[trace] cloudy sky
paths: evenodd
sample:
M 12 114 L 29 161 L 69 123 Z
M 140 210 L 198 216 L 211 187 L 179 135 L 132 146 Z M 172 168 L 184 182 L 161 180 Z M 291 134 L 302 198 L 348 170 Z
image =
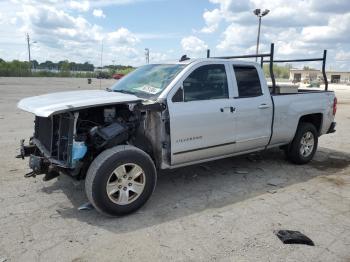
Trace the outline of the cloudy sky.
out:
M 97 0 L 93 1 L 35 0 L 0 1 L 0 58 L 7 60 L 18 59 L 22 60 L 27 59 L 25 34 L 29 32 L 32 42 L 32 58 L 41 62 L 47 60 L 57 61 L 66 59 L 79 62 L 88 61 L 100 65 L 101 43 L 103 43 L 103 64 L 123 64 L 140 65 L 144 63 L 144 47 L 150 48 L 150 62 L 158 62 L 179 58 L 183 53 L 193 57 L 205 57 L 206 49 L 210 47 L 212 55 L 225 55 L 254 53 L 257 33 L 257 19 L 252 12 L 255 8 L 270 9 L 270 13 L 262 20 L 261 51 L 267 51 L 270 43 L 274 41 L 278 58 L 293 57 L 320 57 L 323 49 L 329 49 L 328 69 L 350 70 L 350 0 L 342 0 L 225 0 Z

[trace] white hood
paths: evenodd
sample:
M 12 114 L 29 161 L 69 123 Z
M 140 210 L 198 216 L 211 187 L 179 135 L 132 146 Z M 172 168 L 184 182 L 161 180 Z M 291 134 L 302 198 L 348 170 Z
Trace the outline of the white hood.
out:
M 142 99 L 133 95 L 129 94 L 125 94 L 117 92 L 110 92 L 102 90 L 83 90 L 81 91 L 74 91 L 54 93 L 31 97 L 20 100 L 17 106 L 21 109 L 28 112 L 35 114 L 36 116 L 47 117 L 55 113 L 69 110 L 70 111 L 75 109 L 101 105 L 116 104 L 126 102 L 132 102 L 141 101 Z

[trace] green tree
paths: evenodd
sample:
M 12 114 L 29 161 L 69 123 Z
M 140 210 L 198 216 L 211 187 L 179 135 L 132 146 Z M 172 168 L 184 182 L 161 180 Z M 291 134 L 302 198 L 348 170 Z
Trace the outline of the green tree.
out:
M 64 60 L 59 62 L 60 76 L 67 77 L 71 76 L 70 75 L 70 64 L 68 60 Z

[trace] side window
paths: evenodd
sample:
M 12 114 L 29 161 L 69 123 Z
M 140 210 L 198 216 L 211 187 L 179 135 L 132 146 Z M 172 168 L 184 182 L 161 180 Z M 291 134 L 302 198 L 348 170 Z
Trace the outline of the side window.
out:
M 183 83 L 184 93 L 184 101 L 208 100 L 213 99 L 228 98 L 228 89 L 227 78 L 226 74 L 225 65 L 221 64 L 213 64 L 209 65 L 202 66 L 194 70 L 186 79 Z
M 262 95 L 261 85 L 258 73 L 255 67 L 245 66 L 233 66 L 236 78 L 238 89 L 239 97 L 254 97 Z
M 183 102 L 183 88 L 179 88 L 172 98 L 172 102 Z

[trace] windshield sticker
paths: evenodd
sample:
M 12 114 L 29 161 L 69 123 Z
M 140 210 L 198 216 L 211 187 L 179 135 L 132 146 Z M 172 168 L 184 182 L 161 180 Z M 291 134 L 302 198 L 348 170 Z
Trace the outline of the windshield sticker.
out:
M 136 89 L 142 91 L 146 93 L 153 94 L 155 94 L 161 91 L 161 89 L 159 88 L 154 87 L 150 85 L 144 85 Z

